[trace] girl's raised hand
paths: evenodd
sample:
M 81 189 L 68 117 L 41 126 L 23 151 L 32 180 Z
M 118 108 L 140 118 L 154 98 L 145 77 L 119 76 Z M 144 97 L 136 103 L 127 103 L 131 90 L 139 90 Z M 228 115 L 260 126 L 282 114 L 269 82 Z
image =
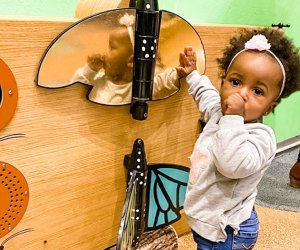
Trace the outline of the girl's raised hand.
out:
M 184 48 L 184 52 L 179 54 L 179 65 L 176 69 L 179 76 L 180 77 L 185 77 L 191 73 L 192 71 L 197 69 L 196 65 L 197 59 L 196 53 L 191 46 L 188 46 Z
M 89 55 L 87 59 L 87 63 L 89 67 L 93 70 L 97 72 L 102 68 L 103 68 L 103 55 L 101 54 L 92 54 L 94 55 Z

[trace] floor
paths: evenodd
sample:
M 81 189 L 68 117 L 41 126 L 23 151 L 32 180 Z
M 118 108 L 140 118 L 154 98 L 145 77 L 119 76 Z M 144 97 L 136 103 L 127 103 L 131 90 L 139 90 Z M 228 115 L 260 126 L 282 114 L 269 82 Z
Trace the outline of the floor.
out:
M 276 210 L 260 206 L 256 206 L 256 210 L 257 210 L 260 221 L 260 229 L 259 238 L 254 250 L 300 250 L 300 213 L 284 211 L 282 210 Z M 196 246 L 192 238 L 191 232 L 179 237 L 179 250 L 196 250 Z

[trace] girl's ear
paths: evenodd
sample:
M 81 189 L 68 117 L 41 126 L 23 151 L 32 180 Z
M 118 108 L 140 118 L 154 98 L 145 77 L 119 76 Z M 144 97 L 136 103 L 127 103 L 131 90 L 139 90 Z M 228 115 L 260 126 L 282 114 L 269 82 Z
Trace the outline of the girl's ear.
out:
M 221 90 L 222 88 L 222 87 L 224 83 L 224 81 L 226 77 L 226 75 L 224 71 L 219 71 L 219 78 L 221 81 Z
M 127 67 L 129 68 L 133 68 L 133 63 L 134 55 L 132 55 L 128 58 L 127 63 Z
M 279 104 L 277 103 L 279 102 L 273 101 L 270 105 L 266 112 L 263 114 L 265 116 L 269 114 L 274 111 L 275 107 Z

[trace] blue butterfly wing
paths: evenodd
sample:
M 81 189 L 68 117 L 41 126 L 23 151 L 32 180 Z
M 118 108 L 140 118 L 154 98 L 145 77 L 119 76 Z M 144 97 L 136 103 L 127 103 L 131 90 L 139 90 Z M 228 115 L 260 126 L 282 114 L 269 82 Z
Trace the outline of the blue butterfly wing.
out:
M 148 167 L 147 201 L 146 224 L 145 231 L 151 230 L 155 230 L 173 223 L 181 218 L 180 211 L 183 207 L 187 185 L 189 173 L 189 168 L 183 166 L 172 164 L 149 164 Z

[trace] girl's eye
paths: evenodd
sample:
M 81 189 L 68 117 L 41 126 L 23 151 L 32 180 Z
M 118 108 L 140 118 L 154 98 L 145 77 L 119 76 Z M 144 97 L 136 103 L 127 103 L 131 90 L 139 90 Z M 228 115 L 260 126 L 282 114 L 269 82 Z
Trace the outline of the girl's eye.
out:
M 235 86 L 239 86 L 240 85 L 240 81 L 235 79 L 231 81 L 232 85 Z
M 258 88 L 254 89 L 253 88 L 253 93 L 257 95 L 263 95 L 263 91 L 260 89 L 256 89 Z

